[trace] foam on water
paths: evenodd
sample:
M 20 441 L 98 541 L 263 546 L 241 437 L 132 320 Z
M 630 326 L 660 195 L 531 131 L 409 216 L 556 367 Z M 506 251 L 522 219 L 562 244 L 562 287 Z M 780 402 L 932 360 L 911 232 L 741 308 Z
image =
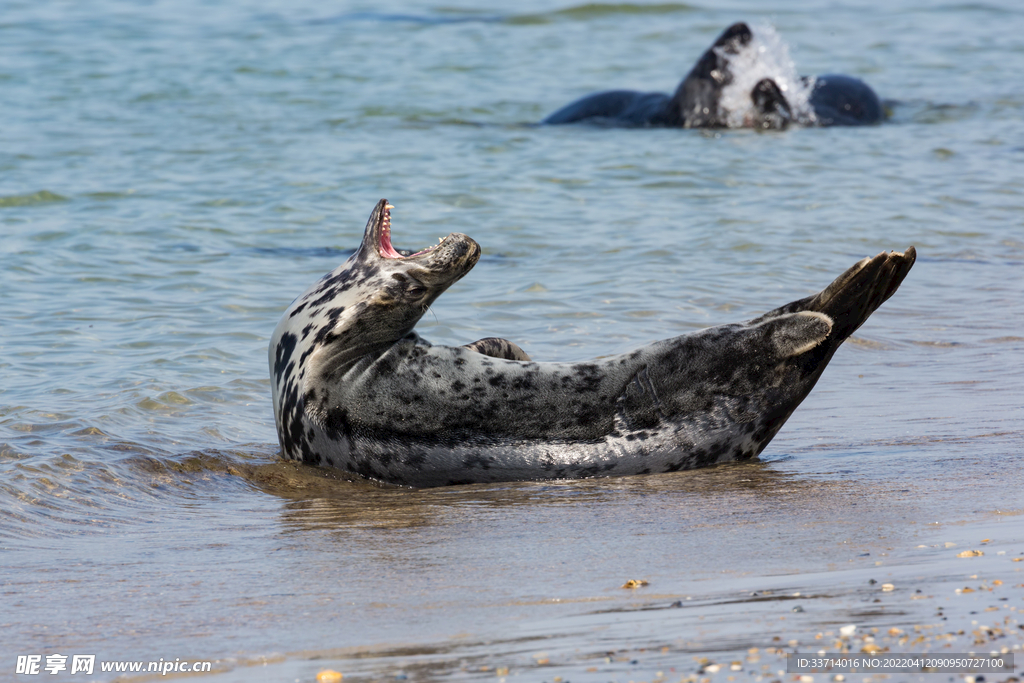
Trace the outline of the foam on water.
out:
M 809 100 L 815 81 L 813 77 L 805 79 L 800 77 L 790 56 L 788 46 L 771 25 L 763 22 L 750 26 L 754 36 L 750 43 L 734 55 L 719 51 L 719 55 L 727 61 L 734 80 L 722 90 L 720 105 L 730 128 L 742 128 L 755 116 L 751 92 L 758 82 L 766 78 L 773 79 L 789 102 L 795 121 L 803 125 L 811 125 L 817 120 Z

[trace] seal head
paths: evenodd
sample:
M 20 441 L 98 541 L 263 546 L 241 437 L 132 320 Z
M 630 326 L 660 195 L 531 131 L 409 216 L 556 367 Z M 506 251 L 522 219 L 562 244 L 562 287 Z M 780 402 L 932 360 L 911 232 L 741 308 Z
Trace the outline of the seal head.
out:
M 344 368 L 347 361 L 391 344 L 408 334 L 433 302 L 453 284 L 469 272 L 479 259 L 481 251 L 477 242 L 463 234 L 453 232 L 433 246 L 407 256 L 401 255 L 391 244 L 391 206 L 383 198 L 376 205 L 367 223 L 363 239 L 355 254 L 292 304 L 285 317 L 307 319 L 311 321 L 301 330 L 308 340 L 307 376 L 326 378 Z
M 446 290 L 470 271 L 479 259 L 481 251 L 476 241 L 463 234 L 453 232 L 435 245 L 407 256 L 400 254 L 391 243 L 391 208 L 386 199 L 380 199 L 369 217 L 361 244 L 353 256 L 318 282 L 290 305 L 278 326 L 271 345 L 271 363 L 275 412 L 281 442 L 288 451 L 305 443 L 305 433 L 301 426 L 304 410 L 318 406 L 322 415 L 329 393 L 326 388 L 358 359 L 377 353 L 409 334 L 430 305 Z

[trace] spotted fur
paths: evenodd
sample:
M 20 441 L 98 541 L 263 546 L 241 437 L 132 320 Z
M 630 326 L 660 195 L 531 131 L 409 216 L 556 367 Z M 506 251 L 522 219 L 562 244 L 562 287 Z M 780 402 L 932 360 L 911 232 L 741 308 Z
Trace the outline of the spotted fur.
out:
M 433 346 L 412 329 L 432 301 L 471 269 L 480 256 L 479 246 L 467 236 L 453 233 L 432 249 L 402 258 L 391 246 L 389 208 L 382 199 L 371 215 L 362 244 L 349 260 L 320 280 L 287 309 L 272 338 L 269 355 L 276 422 L 283 456 L 313 465 L 331 466 L 380 481 L 417 487 L 478 482 L 592 477 L 676 471 L 758 456 L 811 389 L 840 344 L 898 287 L 915 261 L 915 251 L 884 253 L 857 263 L 819 294 L 788 304 L 747 323 L 720 326 L 648 345 L 630 353 L 577 363 L 536 363 L 510 341 L 488 338 L 463 347 Z

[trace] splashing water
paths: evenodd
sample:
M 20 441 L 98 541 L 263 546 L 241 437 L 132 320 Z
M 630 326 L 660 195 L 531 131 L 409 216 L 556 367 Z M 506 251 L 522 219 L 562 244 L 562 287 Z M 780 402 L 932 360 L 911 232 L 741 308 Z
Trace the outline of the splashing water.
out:
M 786 44 L 771 25 L 765 23 L 752 27 L 753 39 L 736 54 L 718 53 L 727 63 L 734 80 L 722 90 L 719 105 L 729 128 L 739 128 L 749 126 L 748 121 L 754 120 L 756 114 L 751 96 L 752 89 L 761 80 L 767 78 L 773 79 L 789 103 L 795 122 L 804 125 L 815 124 L 816 118 L 809 100 L 815 81 L 813 77 L 804 79 L 799 76 Z

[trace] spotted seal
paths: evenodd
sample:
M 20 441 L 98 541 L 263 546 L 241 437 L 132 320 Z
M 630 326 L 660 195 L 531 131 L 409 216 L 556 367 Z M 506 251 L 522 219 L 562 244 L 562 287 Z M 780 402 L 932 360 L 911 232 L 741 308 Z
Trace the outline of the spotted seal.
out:
M 672 95 L 621 90 L 605 91 L 586 96 L 556 111 L 543 120 L 542 124 L 563 124 L 585 122 L 624 127 L 648 127 L 785 129 L 792 123 L 819 126 L 848 126 L 878 124 L 885 118 L 883 108 L 875 92 L 864 82 L 853 77 L 833 74 L 792 80 L 788 87 L 779 85 L 785 75 L 778 72 L 780 67 L 758 63 L 758 50 L 752 46 L 754 34 L 746 23 L 740 22 L 727 28 L 697 62 Z M 728 92 L 730 87 L 743 89 L 740 97 Z M 762 72 L 774 72 L 772 77 L 758 78 Z M 791 98 L 783 92 L 789 89 Z
M 897 289 L 915 261 L 915 251 L 884 253 L 858 262 L 818 294 L 793 302 L 746 323 L 719 326 L 652 344 L 625 354 L 579 363 L 537 363 L 511 341 L 490 337 L 462 347 L 431 345 L 412 330 L 433 300 L 468 273 L 480 257 L 480 246 L 469 237 L 454 232 L 432 247 L 404 257 L 391 246 L 390 205 L 382 199 L 372 211 L 360 247 L 347 261 L 313 285 L 287 308 L 270 341 L 269 358 L 276 423 L 283 457 L 314 465 L 331 466 L 376 480 L 417 487 L 480 482 L 589 477 L 669 472 L 753 457 L 760 453 L 806 396 L 841 343 Z

